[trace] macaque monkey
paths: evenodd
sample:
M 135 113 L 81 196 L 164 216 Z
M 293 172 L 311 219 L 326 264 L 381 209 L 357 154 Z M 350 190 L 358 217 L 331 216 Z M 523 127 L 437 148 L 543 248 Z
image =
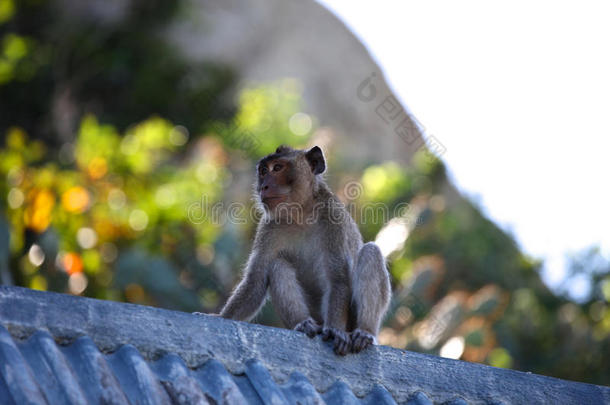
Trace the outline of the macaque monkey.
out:
M 364 244 L 357 226 L 344 206 L 331 191 L 321 176 L 326 167 L 325 158 L 320 148 L 316 146 L 308 150 L 297 150 L 281 145 L 275 152 L 261 159 L 256 166 L 257 176 L 255 197 L 263 215 L 258 227 L 243 278 L 220 313 L 222 317 L 238 320 L 251 320 L 262 307 L 268 290 L 275 308 L 285 326 L 302 332 L 311 338 L 320 333 L 324 340 L 333 340 L 335 353 L 344 355 L 350 351 L 358 352 L 375 343 L 380 324 L 389 304 L 391 287 L 384 259 L 377 245 L 371 242 Z

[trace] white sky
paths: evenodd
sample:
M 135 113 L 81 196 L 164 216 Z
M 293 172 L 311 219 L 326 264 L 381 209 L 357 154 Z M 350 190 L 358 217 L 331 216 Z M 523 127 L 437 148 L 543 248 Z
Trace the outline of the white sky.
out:
M 610 171 L 610 3 L 587 1 L 514 1 L 501 3 L 488 1 L 375 1 L 321 0 L 323 4 L 341 18 L 364 43 L 383 70 L 390 85 L 430 134 L 439 139 L 448 149 L 443 157 L 455 182 L 464 193 L 475 198 L 494 221 L 514 235 L 524 251 L 545 261 L 544 279 L 551 286 L 556 288 L 565 277 L 565 255 L 599 244 L 608 258 L 610 250 L 610 196 L 607 179 Z M 574 279 L 569 291 L 575 299 L 586 290 L 586 286 Z

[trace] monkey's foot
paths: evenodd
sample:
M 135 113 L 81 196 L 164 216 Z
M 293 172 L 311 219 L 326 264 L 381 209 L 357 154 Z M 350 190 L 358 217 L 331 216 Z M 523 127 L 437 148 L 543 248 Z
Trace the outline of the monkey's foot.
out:
M 363 350 L 369 346 L 376 344 L 376 339 L 374 335 L 368 332 L 361 329 L 355 329 L 351 334 L 351 343 L 353 352 L 357 353 Z
M 298 324 L 294 328 L 294 330 L 302 332 L 306 334 L 310 338 L 314 338 L 321 331 L 321 327 L 311 318 L 308 318 Z
M 322 339 L 326 341 L 332 339 L 333 339 L 334 343 L 334 350 L 336 354 L 341 355 L 345 355 L 350 351 L 351 347 L 351 341 L 348 333 L 344 331 L 335 328 L 325 327 L 322 330 Z

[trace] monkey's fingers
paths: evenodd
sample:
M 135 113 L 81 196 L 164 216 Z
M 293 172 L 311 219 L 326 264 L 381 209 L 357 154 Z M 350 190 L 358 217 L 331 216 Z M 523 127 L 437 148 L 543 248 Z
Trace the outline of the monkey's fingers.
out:
M 305 333 L 309 338 L 313 338 L 319 333 L 320 327 L 313 319 L 309 318 L 301 322 L 294 327 L 295 330 Z
M 351 350 L 351 345 L 349 341 L 350 340 L 336 339 L 335 338 L 335 343 L 334 350 L 337 355 L 339 355 L 343 356 L 350 352 Z
M 374 344 L 375 339 L 373 335 L 367 332 L 360 329 L 357 329 L 352 332 L 351 338 L 352 344 L 352 351 L 357 353 L 363 350 L 369 346 Z
M 353 340 L 352 349 L 355 353 L 358 353 L 363 350 L 370 345 L 371 345 L 372 341 L 366 337 L 364 336 L 360 336 Z
M 325 341 L 327 341 L 331 339 L 334 339 L 335 334 L 332 328 L 323 327 L 322 332 L 321 331 L 322 339 Z
M 351 340 L 348 334 L 342 331 L 335 332 L 334 343 L 334 350 L 336 354 L 341 355 L 345 355 L 351 351 Z

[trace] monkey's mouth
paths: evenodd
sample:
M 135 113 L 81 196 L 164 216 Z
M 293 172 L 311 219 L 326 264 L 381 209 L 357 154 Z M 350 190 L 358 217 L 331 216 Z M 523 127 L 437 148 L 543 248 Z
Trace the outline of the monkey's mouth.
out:
M 263 203 L 267 204 L 271 202 L 273 203 L 277 203 L 285 199 L 287 197 L 284 195 L 275 195 L 273 196 L 265 196 L 262 200 Z
M 267 196 L 264 196 L 262 199 L 263 204 L 265 205 L 268 210 L 273 210 L 278 206 L 283 203 L 286 202 L 287 196 L 285 195 L 271 195 Z

